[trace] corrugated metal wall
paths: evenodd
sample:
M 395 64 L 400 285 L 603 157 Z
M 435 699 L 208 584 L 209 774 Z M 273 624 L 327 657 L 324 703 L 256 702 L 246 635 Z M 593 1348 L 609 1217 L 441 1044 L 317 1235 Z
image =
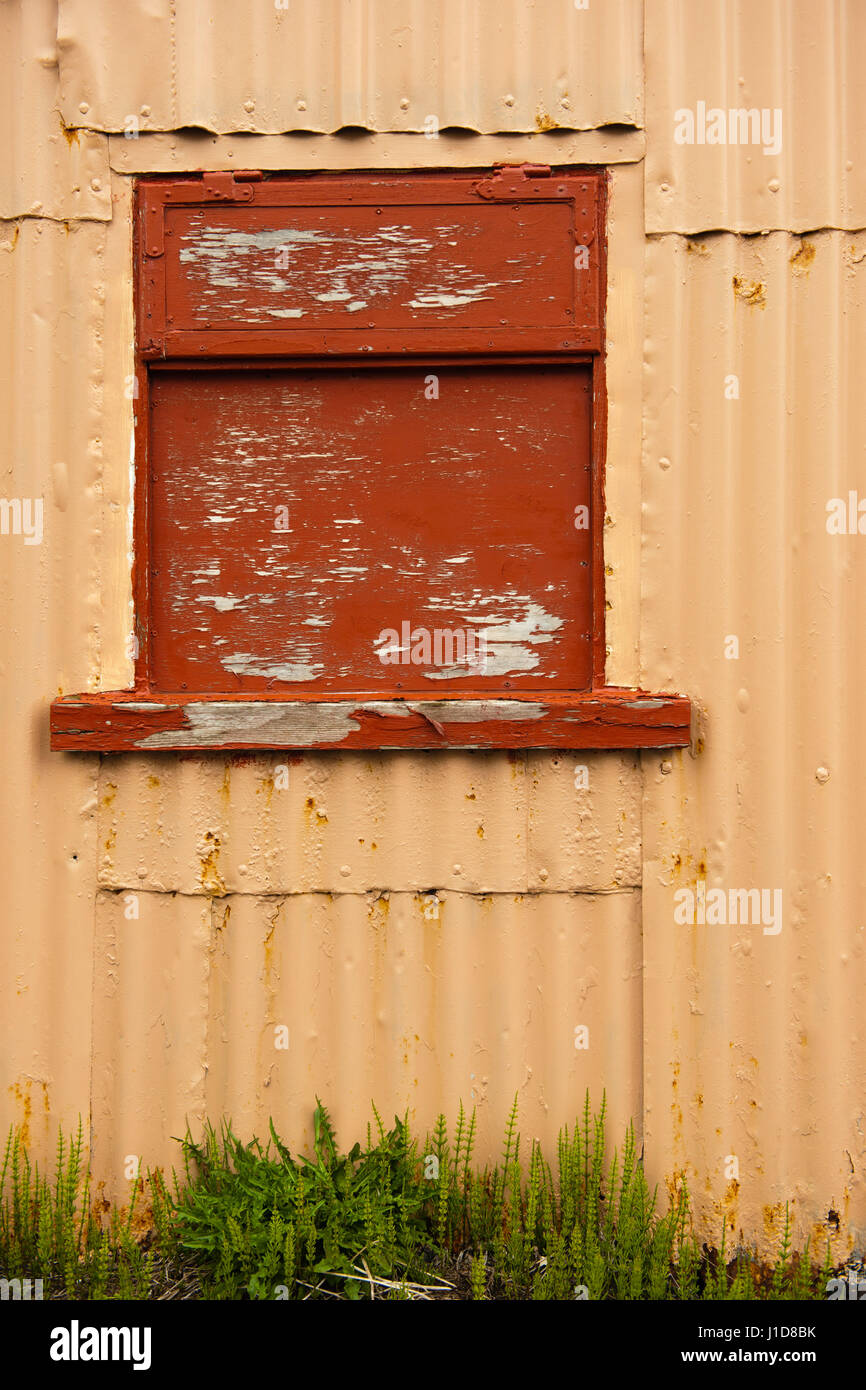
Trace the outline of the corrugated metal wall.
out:
M 840 1212 L 839 1253 L 866 1237 L 866 928 L 860 907 L 863 746 L 855 694 L 863 666 L 861 537 L 827 534 L 825 502 L 859 487 L 866 441 L 856 382 L 865 331 L 866 175 L 851 163 L 864 118 L 854 92 L 866 41 L 859 4 L 738 0 L 478 5 L 356 2 L 239 8 L 222 0 L 105 2 L 9 0 L 2 6 L 5 151 L 0 197 L 3 496 L 45 500 L 42 545 L 0 535 L 5 870 L 2 880 L 3 1121 L 26 1120 L 37 1147 L 81 1113 L 89 1123 L 99 1177 L 122 1195 L 125 1156 L 171 1163 L 184 1122 L 227 1113 L 248 1133 L 273 1118 L 296 1141 L 306 1136 L 315 1092 L 326 1098 L 347 1141 L 368 1118 L 370 1100 L 427 1124 L 462 1100 L 479 1104 L 482 1150 L 491 1154 L 515 1089 L 525 1132 L 550 1142 L 591 1090 L 607 1089 L 615 1131 L 632 1115 L 644 1133 L 648 1175 L 663 1184 L 684 1167 L 709 1234 L 723 1210 L 748 1239 L 771 1240 L 790 1197 L 801 1238 Z M 612 166 L 608 324 L 608 680 L 689 693 L 701 711 L 693 750 L 669 755 L 323 754 L 293 758 L 50 755 L 46 707 L 55 693 L 128 684 L 131 318 L 130 173 L 164 169 L 482 166 L 500 158 Z M 703 877 L 709 887 L 782 889 L 783 930 L 677 925 L 674 893 Z M 701 103 L 782 110 L 783 148 L 678 145 L 675 113 Z M 588 765 L 589 791 L 574 790 L 574 763 Z M 573 1046 L 578 1024 L 590 1027 L 589 1050 Z

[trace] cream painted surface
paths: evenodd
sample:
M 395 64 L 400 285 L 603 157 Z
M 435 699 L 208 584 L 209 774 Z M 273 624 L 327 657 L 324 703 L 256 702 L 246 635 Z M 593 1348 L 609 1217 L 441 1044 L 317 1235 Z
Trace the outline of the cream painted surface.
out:
M 526 131 L 642 125 L 643 81 L 641 58 L 642 0 L 597 0 L 581 9 L 571 0 L 404 0 L 293 0 L 283 8 L 270 0 L 239 6 L 235 0 L 124 0 L 59 0 L 60 106 L 67 124 L 111 131 L 165 130 L 196 126 L 215 132 L 337 131 L 342 128 L 426 132 L 455 127 L 476 131 Z
M 498 1151 L 503 1118 L 518 1093 L 523 1134 L 546 1137 L 564 1114 L 573 1125 L 587 1085 L 598 1096 L 606 1085 L 615 1133 L 640 1106 L 641 962 L 640 893 L 633 890 L 604 895 L 486 895 L 445 892 L 436 899 L 417 893 L 226 897 L 223 901 L 140 893 L 138 920 L 124 920 L 124 894 L 100 894 L 94 984 L 94 1141 L 97 1164 L 112 1193 L 124 1195 L 123 1165 L 130 1153 L 169 1165 L 178 1161 L 178 1146 L 170 1139 L 209 1115 L 231 1115 L 238 1134 L 264 1133 L 268 1117 L 301 1149 L 310 1142 L 311 1096 L 328 1097 L 340 1136 L 350 1142 L 366 1133 L 372 1098 L 385 1119 L 407 1111 L 422 1135 L 442 1109 L 455 1116 L 459 1099 L 478 1110 L 480 1153 Z M 590 1048 L 575 1049 L 575 1027 L 589 1028 Z M 288 1028 L 288 1049 L 275 1046 L 279 1026 Z
M 89 1114 L 91 989 L 95 882 L 97 759 L 59 760 L 48 753 L 47 704 L 58 688 L 84 687 L 99 674 L 101 639 L 99 627 L 104 532 L 101 500 L 104 363 L 101 342 L 105 321 L 105 282 L 102 269 L 107 233 L 103 222 L 72 223 L 69 229 L 48 219 L 28 219 L 0 226 L 0 328 L 4 369 L 0 374 L 0 448 L 3 496 L 44 498 L 44 534 L 41 546 L 25 546 L 21 535 L 0 536 L 0 630 L 3 644 L 0 677 L 0 726 L 4 734 L 2 813 L 4 867 L 0 885 L 0 1017 L 2 1021 L 2 1119 L 26 1122 L 33 1144 L 44 1154 L 60 1118 L 68 1125 Z
M 860 694 L 866 624 L 866 552 L 862 535 L 828 535 L 826 503 L 863 484 L 866 435 L 860 366 L 866 347 L 866 235 L 823 232 L 807 239 L 780 233 L 749 241 L 731 235 L 651 240 L 648 249 L 644 487 L 643 680 L 653 686 L 687 687 L 706 709 L 705 749 L 700 754 L 644 755 L 643 881 L 647 1037 L 666 1040 L 646 1053 L 646 1137 L 655 1177 L 686 1164 L 704 1211 L 727 1209 L 736 1227 L 756 1228 L 790 1198 L 803 1231 L 836 1209 L 861 1245 L 866 1231 L 866 874 L 861 846 L 865 753 Z M 749 927 L 675 924 L 674 893 L 700 879 L 709 887 L 783 889 L 784 918 L 777 936 Z M 734 292 L 733 278 L 763 285 L 763 307 L 745 304 Z M 739 1188 L 723 1181 L 727 1154 L 740 1158 Z M 738 376 L 739 399 L 725 398 L 725 377 Z M 730 637 L 739 638 L 739 658 L 724 655 Z
M 866 40 L 866 8 L 860 0 L 699 0 L 646 0 L 647 159 L 646 174 L 647 232 L 691 232 L 723 228 L 744 233 L 784 228 L 799 232 L 824 227 L 855 230 L 866 225 L 866 106 L 862 98 L 862 77 Z M 781 140 L 743 144 L 740 118 L 731 122 L 731 111 L 765 112 L 764 129 L 776 128 Z M 693 131 L 677 116 L 689 110 L 696 122 Z M 694 143 L 679 143 L 674 135 L 679 125 L 681 139 L 692 133 Z M 724 122 L 709 113 L 723 110 Z
M 3 157 L 0 163 L 0 218 L 30 217 L 60 220 L 69 218 L 108 221 L 111 217 L 108 142 L 91 130 L 65 128 L 57 102 L 59 52 L 57 41 L 55 0 L 15 0 L 0 5 L 0 127 L 3 131 Z
M 520 163 L 612 165 L 643 160 L 645 149 L 644 131 L 616 126 L 580 132 L 553 130 L 524 135 L 501 133 L 475 136 L 469 141 L 465 135 L 443 130 L 435 141 L 421 134 L 356 132 L 340 138 L 293 133 L 278 135 L 213 135 L 203 132 L 142 133 L 135 139 L 110 135 L 108 142 L 110 167 L 123 174 L 147 172 L 175 173 L 202 169 L 217 170 L 251 168 L 285 171 L 367 169 L 485 168 L 496 162 Z
M 631 687 L 639 685 L 641 513 L 641 365 L 644 289 L 643 180 L 640 165 L 615 168 L 610 177 L 608 225 L 608 284 L 606 314 L 606 350 L 607 428 L 605 472 L 605 510 L 604 545 L 606 596 L 606 679 L 610 684 Z
M 139 887 L 156 892 L 272 894 L 449 888 L 466 892 L 607 892 L 640 884 L 640 779 L 637 755 L 484 752 L 420 754 L 393 753 L 342 753 L 239 756 L 232 761 L 220 755 L 113 756 L 102 760 L 99 803 L 100 885 L 116 890 Z M 574 770 L 579 766 L 587 769 L 588 788 L 576 790 Z
M 6 0 L 1 18 L 13 52 L 10 139 L 0 226 L 0 314 L 7 367 L 0 376 L 3 494 L 45 499 L 43 544 L 0 536 L 0 719 L 6 738 L 2 818 L 6 865 L 0 885 L 0 996 L 5 1061 L 0 1122 L 25 1122 L 36 1153 L 47 1158 L 59 1122 L 89 1124 L 98 1176 L 120 1194 L 126 1155 L 171 1163 L 183 1124 L 230 1113 L 241 1131 L 263 1130 L 269 1113 L 301 1145 L 317 1088 L 350 1143 L 375 1099 L 384 1115 L 409 1105 L 422 1127 L 460 1098 L 480 1104 L 482 1156 L 493 1156 L 511 1094 L 519 1089 L 523 1129 L 550 1144 L 581 1104 L 585 1085 L 607 1090 L 615 1132 L 630 1114 L 643 1134 L 648 1175 L 662 1184 L 684 1166 L 709 1240 L 724 1209 L 747 1240 L 771 1244 L 789 1198 L 799 1234 L 825 1238 L 828 1208 L 842 1215 L 837 1254 L 866 1239 L 863 855 L 863 537 L 826 533 L 826 502 L 864 484 L 865 233 L 679 236 L 681 228 L 785 225 L 863 225 L 862 172 L 845 168 L 860 120 L 846 58 L 860 20 L 842 3 L 812 40 L 796 3 L 783 48 L 750 40 L 745 100 L 768 106 L 794 99 L 777 81 L 782 64 L 801 69 L 811 98 L 787 131 L 778 192 L 761 185 L 773 157 L 729 149 L 718 174 L 684 145 L 672 165 L 666 111 L 697 101 L 725 53 L 679 45 L 691 26 L 686 6 L 649 1 L 646 46 L 650 114 L 645 226 L 642 130 L 456 135 L 105 135 L 90 127 L 150 103 L 154 120 L 181 121 L 203 95 L 208 112 L 234 112 L 244 65 L 215 83 L 213 63 L 174 95 L 158 34 L 165 5 L 129 7 L 142 43 L 97 30 L 103 6 L 61 5 L 61 65 L 67 123 L 90 93 L 76 137 L 60 133 L 50 0 Z M 674 754 L 332 753 L 265 757 L 162 753 L 99 757 L 48 753 L 47 705 L 54 692 L 128 686 L 131 377 L 130 174 L 136 170 L 485 167 L 497 159 L 611 164 L 606 514 L 608 680 L 691 694 L 699 708 L 694 749 Z M 783 930 L 677 925 L 674 893 L 703 877 L 709 887 L 783 889 Z M 633 37 L 592 59 L 621 110 L 634 107 Z M 743 34 L 771 35 L 765 5 L 739 5 L 723 36 L 732 53 Z M 542 61 L 513 118 L 551 76 Z M 290 1027 L 290 1051 L 274 1052 L 273 1025 Z M 575 1052 L 573 1030 L 590 1022 L 590 1052 Z M 723 1176 L 728 1154 L 741 1161 L 737 1190 Z M 346 112 L 359 88 L 342 72 Z M 723 655 L 730 635 L 739 636 L 738 660 Z M 541 60 L 524 44 L 520 72 Z

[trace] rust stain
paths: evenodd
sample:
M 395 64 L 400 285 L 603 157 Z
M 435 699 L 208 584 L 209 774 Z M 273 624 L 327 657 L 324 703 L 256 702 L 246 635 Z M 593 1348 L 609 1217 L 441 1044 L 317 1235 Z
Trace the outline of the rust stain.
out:
M 778 1228 L 784 1220 L 785 1204 L 781 1202 L 766 1204 L 762 1206 L 762 1215 L 764 1234 L 769 1243 L 775 1239 Z
M 816 252 L 815 244 L 804 240 L 788 261 L 796 274 L 807 274 L 815 258 Z
M 736 275 L 731 278 L 735 297 L 752 307 L 766 308 L 766 286 L 764 282 L 751 280 Z
M 62 115 L 58 111 L 58 117 L 61 131 L 69 147 L 80 145 L 80 133 L 78 128 L 69 126 L 64 122 Z
M 21 1108 L 21 1118 L 17 1126 L 22 1144 L 27 1146 L 31 1143 L 30 1125 L 33 1114 L 33 1089 L 34 1085 L 41 1087 L 42 1093 L 42 1111 L 47 1118 L 50 1114 L 50 1103 L 48 1093 L 48 1082 L 30 1077 L 22 1077 L 22 1079 L 13 1083 L 7 1088 L 9 1093 Z
M 538 132 L 546 132 L 560 128 L 558 122 L 547 113 L 543 108 L 539 107 L 535 116 L 535 127 Z
M 673 1141 L 675 1146 L 680 1144 L 682 1140 L 682 1126 L 683 1118 L 682 1111 L 678 1098 L 678 1092 L 680 1072 L 680 1062 L 675 1059 L 671 1063 L 672 1075 L 671 1092 L 672 1090 L 671 1110 L 673 1133 Z
M 307 821 L 310 826 L 315 825 L 329 824 L 326 811 L 318 807 L 314 796 L 308 796 L 305 801 L 304 806 Z
M 208 847 L 200 856 L 200 882 L 203 889 L 208 896 L 221 897 L 226 896 L 227 890 L 219 869 L 220 839 L 213 831 L 207 831 L 203 837 Z

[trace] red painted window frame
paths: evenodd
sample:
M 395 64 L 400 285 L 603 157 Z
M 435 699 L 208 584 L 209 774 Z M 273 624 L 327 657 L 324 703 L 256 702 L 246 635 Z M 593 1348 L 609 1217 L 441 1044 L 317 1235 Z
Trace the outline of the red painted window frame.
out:
M 132 579 L 137 654 L 134 689 L 58 697 L 51 705 L 51 745 L 54 749 L 104 752 L 159 749 L 254 748 L 629 748 L 686 746 L 690 741 L 691 705 L 686 697 L 605 686 L 604 472 L 607 410 L 604 346 L 607 180 L 603 170 L 560 172 L 525 164 L 482 172 L 351 175 L 332 174 L 268 179 L 256 172 L 138 180 L 134 234 L 136 346 L 134 545 Z M 152 690 L 150 660 L 150 378 L 153 371 L 254 366 L 309 369 L 351 360 L 351 368 L 383 366 L 396 352 L 420 364 L 587 363 L 592 369 L 592 688 L 561 694 L 511 691 L 507 700 L 487 694 L 422 699 L 257 693 L 169 694 Z M 165 318 L 165 260 L 160 247 L 169 206 L 255 201 L 262 206 L 345 204 L 355 196 L 369 201 L 373 186 L 377 203 L 418 202 L 572 200 L 575 240 L 589 245 L 592 274 L 585 323 L 574 322 L 573 330 L 444 328 L 365 332 L 374 349 L 358 357 L 358 331 L 262 329 L 175 330 Z M 262 728 L 262 705 L 270 706 L 274 717 Z M 328 736 L 317 726 L 321 712 L 327 713 Z M 334 706 L 340 706 L 337 733 L 334 729 Z

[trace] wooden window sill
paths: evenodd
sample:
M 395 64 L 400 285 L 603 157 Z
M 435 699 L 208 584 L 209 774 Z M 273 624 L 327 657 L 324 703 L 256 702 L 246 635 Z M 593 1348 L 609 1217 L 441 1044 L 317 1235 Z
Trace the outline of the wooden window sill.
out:
M 572 694 L 526 693 L 505 697 L 480 694 L 457 697 L 386 699 L 376 696 L 294 697 L 264 695 L 162 694 L 138 691 L 87 693 L 58 698 L 51 705 L 51 749 L 62 751 L 102 752 L 213 749 L 319 749 L 552 748 L 575 749 L 683 747 L 689 745 L 691 706 L 687 697 L 613 687 Z

